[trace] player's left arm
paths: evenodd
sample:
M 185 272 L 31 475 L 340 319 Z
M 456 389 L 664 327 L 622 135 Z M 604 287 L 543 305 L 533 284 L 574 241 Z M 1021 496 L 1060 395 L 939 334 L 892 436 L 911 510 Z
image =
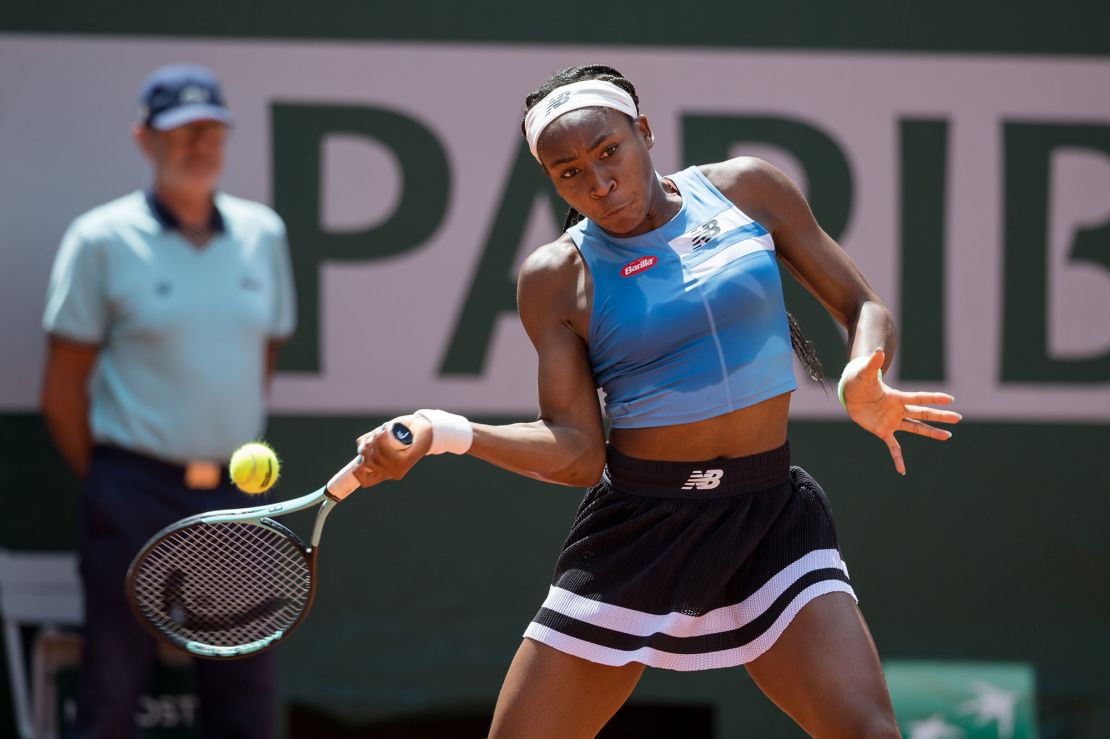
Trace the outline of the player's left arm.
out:
M 899 391 L 882 382 L 880 370 L 888 369 L 898 342 L 892 315 L 847 253 L 820 227 L 800 190 L 786 175 L 765 161 L 748 156 L 705 167 L 706 176 L 733 202 L 768 229 L 774 240 L 779 260 L 848 332 L 848 360 L 843 385 L 845 407 L 853 421 L 886 442 L 899 473 L 906 472 L 899 445 L 893 433 L 904 430 L 938 440 L 947 440 L 952 434 L 925 422 L 958 423 L 960 414 L 924 406 L 950 403 L 954 399 L 945 393 Z
M 791 273 L 847 331 L 849 359 L 870 354 L 876 348 L 883 349 L 886 355 L 883 368 L 888 368 L 896 350 L 897 338 L 892 316 L 851 258 L 817 223 L 802 193 L 786 175 L 767 162 L 751 157 L 742 157 L 711 166 L 706 174 L 729 199 L 768 230 L 773 237 L 778 257 Z

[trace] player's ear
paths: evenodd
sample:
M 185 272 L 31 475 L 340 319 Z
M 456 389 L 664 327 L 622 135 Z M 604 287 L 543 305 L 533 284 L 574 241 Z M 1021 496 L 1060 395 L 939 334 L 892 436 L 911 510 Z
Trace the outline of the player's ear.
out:
M 635 124 L 637 131 L 643 139 L 646 148 L 651 149 L 654 143 L 654 136 L 646 116 L 641 115 L 635 120 Z

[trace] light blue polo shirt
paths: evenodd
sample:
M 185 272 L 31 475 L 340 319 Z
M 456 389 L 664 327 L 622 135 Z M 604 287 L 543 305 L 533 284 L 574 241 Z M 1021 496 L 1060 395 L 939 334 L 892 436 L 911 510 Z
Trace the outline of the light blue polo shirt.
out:
M 236 447 L 262 433 L 265 414 L 265 366 L 268 342 L 289 338 L 295 325 L 294 291 L 284 224 L 272 210 L 260 204 L 217 192 L 215 202 L 222 229 L 204 247 L 195 247 L 165 222 L 141 190 L 94 209 L 76 219 L 65 234 L 50 276 L 43 325 L 54 337 L 99 347 L 98 359 L 90 387 L 90 426 L 94 440 L 177 462 L 203 459 L 226 460 Z

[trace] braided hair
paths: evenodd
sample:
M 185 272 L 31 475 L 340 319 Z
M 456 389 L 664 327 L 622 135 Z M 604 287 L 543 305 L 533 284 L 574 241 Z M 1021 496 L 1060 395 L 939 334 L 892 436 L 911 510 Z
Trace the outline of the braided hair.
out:
M 589 64 L 569 67 L 555 73 L 525 98 L 525 114 L 539 102 L 556 89 L 565 85 L 586 80 L 599 80 L 609 82 L 628 92 L 639 111 L 639 101 L 634 85 L 613 67 L 599 64 Z M 790 312 L 786 312 L 792 348 L 809 377 L 817 383 L 822 383 L 825 378 L 823 366 L 814 346 L 804 335 L 797 321 Z M 584 218 L 576 209 L 570 206 L 564 220 L 564 232 Z M 522 118 L 521 128 L 524 133 L 524 121 Z

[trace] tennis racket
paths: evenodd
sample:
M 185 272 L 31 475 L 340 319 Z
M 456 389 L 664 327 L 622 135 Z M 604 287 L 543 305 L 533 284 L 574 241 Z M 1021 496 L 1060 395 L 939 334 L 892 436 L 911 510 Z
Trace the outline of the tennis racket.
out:
M 150 539 L 131 563 L 126 580 L 127 598 L 136 617 L 157 637 L 198 657 L 221 660 L 245 657 L 271 647 L 285 639 L 302 622 L 314 599 L 317 551 L 324 523 L 332 508 L 360 486 L 353 472 L 363 461 L 359 455 L 316 491 L 292 500 L 249 508 L 213 511 L 189 517 L 168 526 Z M 319 505 L 308 547 L 294 532 L 276 521 L 274 517 L 310 508 Z M 414 437 L 406 426 L 395 422 L 390 430 L 395 439 L 409 446 Z

